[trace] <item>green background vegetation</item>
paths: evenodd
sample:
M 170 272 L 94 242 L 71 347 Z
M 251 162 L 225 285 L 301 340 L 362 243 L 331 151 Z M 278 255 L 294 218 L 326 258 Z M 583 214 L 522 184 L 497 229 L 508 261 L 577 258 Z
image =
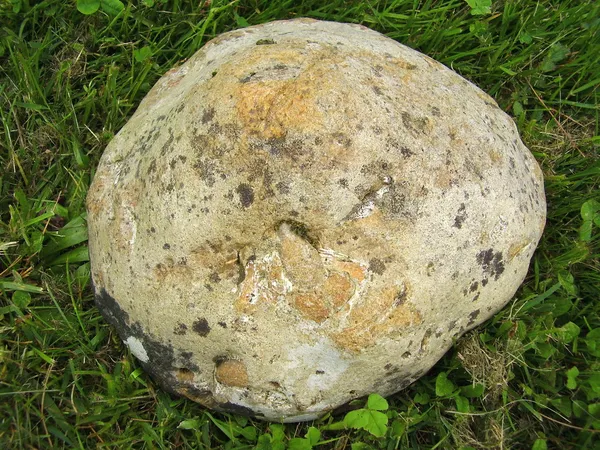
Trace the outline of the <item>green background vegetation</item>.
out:
M 0 0 L 0 448 L 246 448 L 273 449 L 348 448 L 579 449 L 600 449 L 600 228 L 599 161 L 600 2 L 577 0 L 374 0 L 356 1 L 334 0 L 145 1 L 91 0 Z M 328 416 L 311 424 L 277 425 L 211 412 L 187 400 L 171 397 L 155 387 L 95 308 L 91 294 L 84 198 L 103 148 L 131 115 L 147 91 L 164 72 L 187 58 L 217 33 L 268 21 L 301 16 L 362 24 L 379 31 L 446 64 L 487 91 L 515 119 L 525 141 L 544 169 L 548 202 L 548 224 L 526 280 L 513 302 L 487 323 L 464 336 L 427 375 L 387 401 L 375 395 L 358 403 L 356 411 Z

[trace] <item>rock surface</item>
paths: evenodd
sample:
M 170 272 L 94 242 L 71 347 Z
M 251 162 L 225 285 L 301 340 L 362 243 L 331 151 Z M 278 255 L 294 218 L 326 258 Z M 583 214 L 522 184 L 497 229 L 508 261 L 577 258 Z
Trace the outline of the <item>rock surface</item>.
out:
M 449 349 L 455 338 L 489 318 L 511 299 L 524 277 L 546 221 L 542 171 L 519 137 L 514 123 L 487 94 L 436 61 L 364 27 L 302 19 L 277 22 L 226 33 L 209 42 L 187 62 L 163 75 L 104 153 L 88 196 L 89 246 L 98 307 L 143 366 L 165 388 L 216 409 L 272 420 L 308 421 L 347 401 L 374 392 L 389 396 L 421 376 Z

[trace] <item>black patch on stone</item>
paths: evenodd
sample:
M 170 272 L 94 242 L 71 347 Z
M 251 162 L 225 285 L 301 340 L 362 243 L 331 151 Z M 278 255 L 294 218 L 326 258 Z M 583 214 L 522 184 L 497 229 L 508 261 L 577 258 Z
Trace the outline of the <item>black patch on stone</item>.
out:
M 467 326 L 471 326 L 475 321 L 479 315 L 480 314 L 480 310 L 478 309 L 469 314 L 469 321 L 467 325 Z
M 163 245 L 163 249 L 167 250 L 170 249 L 170 244 L 166 243 Z
M 209 277 L 210 282 L 214 283 L 218 283 L 222 280 L 217 272 L 213 272 Z
M 381 260 L 377 258 L 374 258 L 369 261 L 369 270 L 382 276 L 384 272 L 386 267 L 385 268 L 385 263 Z
M 272 39 L 259 39 L 256 43 L 256 45 L 273 45 L 277 43 Z
M 254 192 L 251 186 L 247 184 L 242 183 L 236 188 L 236 192 L 238 193 L 241 203 L 244 208 L 251 206 L 254 201 Z
M 182 323 L 178 323 L 173 332 L 176 335 L 185 335 L 187 332 L 188 326 Z
M 321 370 L 316 370 L 316 371 L 315 373 L 319 375 L 325 374 L 325 371 Z
M 288 183 L 284 181 L 281 181 L 276 184 L 276 187 L 280 194 L 289 194 L 291 191 L 290 187 Z
M 482 266 L 484 273 L 494 277 L 496 281 L 504 271 L 505 269 L 502 253 L 497 251 L 495 254 L 493 249 L 489 249 L 480 251 L 476 256 L 477 262 Z
M 203 112 L 203 114 L 201 120 L 203 124 L 207 124 L 207 123 L 212 121 L 214 117 L 215 113 L 215 109 L 211 107 L 207 109 Z
M 457 322 L 456 320 L 452 320 L 449 324 L 447 329 L 449 332 L 453 330 L 455 327 Z
M 467 217 L 466 211 L 466 207 L 464 203 L 461 203 L 454 221 L 453 227 L 460 229 L 462 228 L 462 224 L 463 224 Z
M 222 327 L 223 328 L 227 328 L 227 326 L 226 322 L 222 321 L 221 321 L 217 323 L 219 324 L 218 325 Z
M 193 322 L 192 326 L 192 330 L 198 334 L 203 337 L 207 336 L 211 330 L 211 328 L 208 323 L 208 321 L 204 318 L 200 318 Z
M 472 283 L 469 289 L 470 292 L 474 292 L 478 289 L 479 283 L 476 281 Z
M 152 334 L 144 331 L 140 323 L 136 322 L 131 322 L 128 313 L 121 309 L 118 302 L 103 288 L 100 292 L 96 292 L 95 299 L 96 304 L 106 321 L 116 329 L 120 338 L 124 341 L 133 336 L 141 342 L 145 351 L 148 356 L 148 363 L 138 360 L 144 371 L 151 375 L 154 380 L 164 389 L 173 394 L 178 395 L 177 390 L 184 387 L 189 387 L 188 383 L 179 381 L 173 374 L 177 369 L 175 362 L 175 352 L 171 344 L 161 342 L 155 338 Z

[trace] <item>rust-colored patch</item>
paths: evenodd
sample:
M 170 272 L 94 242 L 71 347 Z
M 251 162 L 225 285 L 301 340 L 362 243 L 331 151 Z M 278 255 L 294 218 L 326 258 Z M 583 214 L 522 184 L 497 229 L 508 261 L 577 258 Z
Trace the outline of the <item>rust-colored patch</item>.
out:
M 310 86 L 301 86 L 294 80 L 271 80 L 267 81 L 252 82 L 241 84 L 238 88 L 237 112 L 239 117 L 249 132 L 267 139 L 284 137 L 289 129 L 298 127 L 307 128 L 321 116 L 316 109 L 314 103 L 313 92 Z
M 176 375 L 177 380 L 181 382 L 192 382 L 194 378 L 194 372 L 188 369 L 182 368 L 181 368 L 177 370 Z
M 246 387 L 248 384 L 248 375 L 246 366 L 242 361 L 231 359 L 219 363 L 215 372 L 215 377 L 218 382 L 227 386 L 238 387 Z
M 508 261 L 511 261 L 517 256 L 526 248 L 529 246 L 530 242 L 528 241 L 521 241 L 523 242 L 515 243 L 511 244 L 508 251 Z
M 323 284 L 325 273 L 322 260 L 316 248 L 309 242 L 292 231 L 290 225 L 284 223 L 280 226 L 278 234 L 281 242 L 281 248 L 280 252 L 282 261 L 286 272 L 289 276 L 296 287 L 300 289 L 314 289 Z
M 298 293 L 293 296 L 292 305 L 304 318 L 320 323 L 329 318 L 330 312 L 324 301 L 323 296 L 316 293 Z
M 332 267 L 338 271 L 347 273 L 354 281 L 358 284 L 365 280 L 366 276 L 367 269 L 362 265 L 356 262 L 352 261 L 347 261 L 335 259 L 332 262 Z
M 330 272 L 325 282 L 323 288 L 323 294 L 328 303 L 330 303 L 333 308 L 337 309 L 346 304 L 348 300 L 352 297 L 355 291 L 355 287 L 347 272 L 339 273 L 341 272 Z
M 489 156 L 491 160 L 494 165 L 499 165 L 503 160 L 502 154 L 495 150 L 490 150 L 488 153 Z
M 398 295 L 406 296 L 409 289 L 406 284 L 402 286 L 385 288 L 370 293 L 360 304 L 355 306 L 348 314 L 348 325 L 340 331 L 331 335 L 332 340 L 341 348 L 355 353 L 373 345 L 382 337 L 388 335 L 395 330 L 407 328 L 422 323 L 422 316 L 413 305 L 405 301 L 399 301 Z

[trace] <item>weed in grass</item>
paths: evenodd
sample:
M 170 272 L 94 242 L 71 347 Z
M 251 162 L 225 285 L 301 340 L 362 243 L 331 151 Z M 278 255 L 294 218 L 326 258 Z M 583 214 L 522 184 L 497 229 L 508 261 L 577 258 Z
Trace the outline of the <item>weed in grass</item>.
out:
M 122 2 L 124 7 L 111 10 L 112 1 L 0 0 L 0 417 L 0 447 L 5 448 L 353 448 L 600 449 L 600 361 L 599 162 L 600 2 L 580 0 L 485 0 L 247 1 L 199 1 L 163 0 Z M 264 423 L 241 417 L 209 412 L 200 406 L 157 390 L 93 306 L 86 253 L 85 195 L 102 149 L 127 120 L 156 79 L 218 33 L 267 21 L 301 16 L 364 24 L 441 61 L 489 92 L 515 119 L 525 141 L 544 168 L 549 211 L 547 227 L 524 284 L 508 307 L 465 337 L 426 375 L 388 401 L 388 408 L 370 408 L 364 401 L 357 404 L 356 422 L 344 420 L 344 413 L 329 415 L 311 424 L 285 425 Z M 370 409 L 387 417 L 384 436 L 374 436 L 361 422 Z M 89 7 L 90 16 L 80 13 L 83 3 Z

